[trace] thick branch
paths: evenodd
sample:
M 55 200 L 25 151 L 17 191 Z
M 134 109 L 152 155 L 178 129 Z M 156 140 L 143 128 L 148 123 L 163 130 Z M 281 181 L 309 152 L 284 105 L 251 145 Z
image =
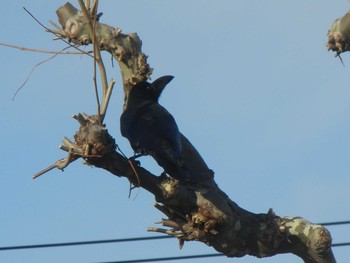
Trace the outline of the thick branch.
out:
M 331 238 L 329 233 L 324 227 L 313 224 L 301 218 L 282 218 L 275 215 L 271 210 L 266 214 L 255 214 L 242 209 L 220 190 L 214 180 L 213 173 L 207 166 L 198 152 L 184 135 L 182 136 L 183 158 L 191 173 L 196 173 L 200 179 L 200 185 L 184 185 L 173 179 L 165 176 L 156 176 L 116 152 L 116 144 L 104 126 L 100 124 L 95 116 L 81 115 L 85 118 L 80 121 L 81 126 L 75 137 L 75 143 L 69 151 L 84 158 L 87 163 L 106 170 L 115 175 L 128 178 L 136 186 L 143 187 L 154 195 L 157 202 L 156 207 L 169 218 L 162 221 L 164 229 L 153 229 L 153 230 L 177 236 L 182 246 L 185 241 L 198 241 L 203 242 L 230 257 L 241 257 L 245 255 L 253 255 L 257 257 L 266 257 L 281 253 L 292 253 L 299 256 L 307 263 L 335 263 L 331 248 Z M 141 41 L 136 34 L 122 34 L 120 29 L 96 22 L 96 42 L 100 44 L 100 49 L 110 52 L 119 63 L 122 73 L 124 85 L 125 102 L 128 98 L 128 93 L 131 85 L 142 80 L 146 80 L 150 77 L 152 70 L 147 63 L 147 58 L 141 51 Z M 76 44 L 87 44 L 91 43 L 85 16 L 70 4 L 68 3 L 56 11 L 64 31 L 61 36 Z
M 131 86 L 140 81 L 146 80 L 151 76 L 153 69 L 147 64 L 147 57 L 141 50 L 142 42 L 136 33 L 123 34 L 119 28 L 115 28 L 105 24 L 96 21 L 95 28 L 95 37 L 98 43 L 100 43 L 99 50 L 105 50 L 112 54 L 114 58 L 118 61 L 121 70 L 124 86 L 124 90 L 126 95 L 125 99 L 127 99 L 127 95 Z M 77 45 L 87 45 L 93 42 L 89 33 L 88 24 L 85 16 L 73 6 L 69 3 L 67 3 L 56 11 L 63 30 L 62 37 Z
M 331 263 L 336 262 L 332 253 L 330 233 L 323 226 L 313 224 L 299 217 L 278 217 L 271 210 L 266 214 L 255 214 L 241 208 L 235 203 L 223 192 L 218 188 L 211 176 L 199 186 L 188 186 L 180 185 L 176 180 L 162 176 L 154 175 L 134 162 L 132 163 L 125 157 L 116 152 L 115 142 L 104 126 L 100 125 L 96 116 L 88 116 L 83 114 L 85 121 L 81 121 L 81 126 L 75 137 L 74 152 L 82 152 L 86 149 L 84 158 L 87 163 L 106 170 L 120 177 L 126 177 L 136 186 L 140 186 L 153 194 L 157 201 L 156 207 L 169 218 L 162 221 L 163 226 L 171 229 L 153 229 L 149 230 L 173 235 L 179 238 L 181 245 L 185 241 L 198 241 L 203 242 L 229 257 L 241 257 L 245 255 L 253 255 L 257 257 L 273 256 L 279 253 L 292 253 L 304 259 L 308 263 Z M 204 170 L 199 163 L 206 167 L 204 162 L 200 159 L 197 163 L 199 171 Z M 187 140 L 184 136 L 183 140 Z

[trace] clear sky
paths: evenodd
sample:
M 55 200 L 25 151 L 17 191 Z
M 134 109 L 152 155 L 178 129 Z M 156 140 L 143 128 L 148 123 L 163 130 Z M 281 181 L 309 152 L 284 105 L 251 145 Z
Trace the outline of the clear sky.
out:
M 313 222 L 350 220 L 350 57 L 346 53 L 343 57 L 345 67 L 326 50 L 327 32 L 334 20 L 343 15 L 350 7 L 347 1 L 321 0 L 297 1 L 264 0 L 178 1 L 123 1 L 101 0 L 102 22 L 122 28 L 124 32 L 137 32 L 143 41 L 143 51 L 149 55 L 149 62 L 154 69 L 153 78 L 170 73 L 176 77 L 165 91 L 160 101 L 176 118 L 179 128 L 194 144 L 215 173 L 217 183 L 232 199 L 244 208 L 257 213 L 267 212 L 270 207 L 280 216 L 301 216 Z M 92 59 L 78 55 L 62 55 L 38 67 L 13 102 L 11 98 L 36 64 L 46 59 L 48 55 L 0 47 L 1 61 L 0 116 L 2 145 L 0 149 L 0 246 L 5 246 L 125 238 L 157 235 L 146 232 L 147 227 L 152 226 L 164 216 L 153 207 L 153 196 L 144 190 L 136 191 L 128 198 L 129 183 L 100 169 L 88 167 L 77 161 L 62 172 L 55 170 L 35 180 L 30 179 L 32 175 L 66 155 L 57 148 L 64 136 L 72 138 L 79 125 L 70 116 L 79 112 L 94 114 L 96 109 L 92 78 Z M 183 249 L 179 251 L 176 239 L 103 245 L 9 251 L 0 251 L 0 262 L 97 262 L 216 253 L 213 249 L 197 242 L 186 243 Z M 62 0 L 47 0 L 25 1 L 2 1 L 0 41 L 25 47 L 59 51 L 66 45 L 53 39 L 22 9 L 23 5 L 48 27 L 48 20 L 57 21 L 55 10 L 66 2 Z M 126 154 L 131 155 L 130 145 L 119 133 L 122 96 L 119 67 L 112 68 L 109 55 L 104 57 L 109 77 L 118 80 L 106 120 L 109 131 Z M 275 262 L 294 263 L 302 261 L 293 255 L 279 255 L 272 258 L 262 259 L 247 257 L 239 259 L 215 258 L 191 260 L 185 262 Z M 350 225 L 329 227 L 335 243 L 350 241 Z M 338 262 L 348 262 L 350 258 L 350 247 L 334 248 Z M 161 171 L 150 159 L 141 163 L 155 173 Z

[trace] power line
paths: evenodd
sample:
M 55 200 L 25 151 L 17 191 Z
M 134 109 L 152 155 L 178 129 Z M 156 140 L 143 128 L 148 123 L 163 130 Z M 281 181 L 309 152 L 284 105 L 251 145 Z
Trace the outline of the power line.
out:
M 339 222 L 334 222 L 320 223 L 320 225 L 327 226 L 335 225 L 339 225 L 350 224 L 350 221 L 337 221 Z
M 332 247 L 337 247 L 346 246 L 350 246 L 350 242 L 346 242 L 342 243 L 338 243 L 332 244 Z
M 14 250 L 18 249 L 39 248 L 51 247 L 68 246 L 81 245 L 98 244 L 109 243 L 124 242 L 143 241 L 159 239 L 175 238 L 171 236 L 156 236 L 154 237 L 147 237 L 131 238 L 119 239 L 103 240 L 95 241 L 73 242 L 62 243 L 48 244 L 36 245 L 20 246 L 4 247 L 0 247 L 0 250 Z M 171 261 L 188 259 L 207 258 L 212 257 L 225 256 L 219 252 L 214 254 L 210 254 L 194 255 L 186 256 L 166 257 L 160 258 L 138 259 L 122 261 L 118 261 L 98 262 L 101 263 L 135 263 L 152 262 L 167 261 Z M 346 242 L 342 243 L 338 243 L 332 244 L 332 247 L 350 246 L 350 242 Z
M 68 242 L 57 243 L 45 244 L 28 245 L 16 246 L 12 246 L 0 247 L 0 251 L 9 250 L 30 249 L 56 247 L 72 246 L 83 245 L 101 244 L 110 243 L 132 242 L 137 241 L 145 241 L 162 239 L 175 238 L 171 236 L 154 236 L 152 237 L 147 237 L 125 238 L 119 239 L 97 240 L 90 241 Z M 339 221 L 337 222 L 333 222 L 321 223 L 320 225 L 326 226 L 350 224 L 350 221 Z M 340 246 L 337 244 L 333 244 L 333 246 Z
M 153 237 L 144 237 L 132 238 L 118 239 L 100 240 L 90 241 L 74 242 L 58 243 L 44 244 L 32 245 L 14 246 L 0 247 L 0 251 L 7 250 L 31 249 L 39 248 L 58 247 L 70 246 L 85 245 L 99 244 L 128 242 L 137 241 L 142 241 L 155 240 L 164 239 L 175 238 L 172 236 L 157 236 Z M 346 246 L 350 246 L 350 242 L 346 242 L 344 243 L 338 243 L 332 244 L 333 247 Z
M 140 259 L 121 261 L 117 261 L 99 262 L 100 263 L 137 263 L 150 262 L 167 261 L 182 260 L 187 259 L 206 258 L 212 257 L 225 256 L 225 255 L 218 253 L 214 253 L 216 254 L 206 254 L 200 255 L 184 256 L 170 257 L 156 258 L 144 259 Z M 349 246 L 350 244 L 350 242 L 345 242 L 347 243 L 340 243 L 334 244 L 331 246 L 335 247 L 344 246 Z
M 208 254 L 198 255 L 184 256 L 170 257 L 158 258 L 142 259 L 130 260 L 122 261 L 118 261 L 100 262 L 103 263 L 133 263 L 152 262 L 163 261 L 182 260 L 187 259 L 206 258 L 212 257 L 225 256 L 222 254 L 217 253 L 215 254 Z
M 70 242 L 58 243 L 44 244 L 30 245 L 14 246 L 0 247 L 0 251 L 3 250 L 9 250 L 28 249 L 42 248 L 53 247 L 61 247 L 68 246 L 87 245 L 95 244 L 114 243 L 127 242 L 140 241 L 144 241 L 161 239 L 174 238 L 171 236 L 155 236 L 153 237 L 146 237 L 128 238 L 118 239 L 98 240 L 90 241 Z

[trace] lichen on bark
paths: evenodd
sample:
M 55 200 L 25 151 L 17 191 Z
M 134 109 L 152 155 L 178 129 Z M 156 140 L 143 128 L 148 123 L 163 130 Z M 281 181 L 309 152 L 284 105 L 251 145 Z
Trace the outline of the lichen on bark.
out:
M 348 11 L 343 17 L 336 19 L 332 25 L 330 30 L 328 32 L 328 41 L 327 46 L 328 50 L 332 50 L 332 51 L 336 52 L 336 56 L 337 56 L 342 53 L 350 50 L 350 14 Z
M 115 139 L 110 135 L 104 124 L 98 122 L 96 117 L 82 114 L 77 119 L 81 125 L 75 136 L 75 142 L 71 144 L 69 151 L 83 158 L 89 164 L 106 170 L 119 177 L 125 177 L 134 185 L 145 189 L 154 195 L 156 202 L 155 207 L 165 214 L 168 218 L 162 220 L 163 228 L 150 228 L 149 231 L 161 232 L 178 238 L 181 246 L 187 241 L 199 241 L 211 246 L 217 251 L 229 257 L 241 257 L 247 255 L 252 255 L 258 257 L 267 257 L 282 253 L 292 253 L 300 257 L 307 263 L 332 263 L 336 262 L 331 249 L 331 237 L 329 232 L 322 226 L 311 223 L 300 217 L 279 217 L 271 209 L 265 214 L 256 214 L 243 209 L 233 201 L 219 188 L 214 179 L 214 173 L 207 165 L 199 153 L 187 138 L 182 134 L 182 155 L 190 171 L 197 174 L 200 183 L 193 185 L 184 185 L 173 179 L 163 175 L 157 176 L 135 162 L 131 161 L 116 151 Z M 142 42 L 136 33 L 123 34 L 119 28 L 114 28 L 95 20 L 95 36 L 100 49 L 109 52 L 118 61 L 122 74 L 125 103 L 128 98 L 128 93 L 133 84 L 149 78 L 153 69 L 147 64 L 147 57 L 142 51 Z M 77 45 L 87 45 L 92 43 L 92 37 L 87 27 L 88 18 L 68 2 L 57 10 L 58 19 L 62 27 L 61 37 Z

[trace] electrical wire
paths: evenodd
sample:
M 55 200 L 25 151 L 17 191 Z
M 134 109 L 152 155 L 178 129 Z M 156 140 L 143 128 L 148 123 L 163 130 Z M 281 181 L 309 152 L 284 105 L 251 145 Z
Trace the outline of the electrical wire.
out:
M 206 258 L 213 257 L 224 256 L 223 254 L 215 253 L 217 254 L 212 254 L 194 255 L 186 256 L 168 257 L 159 258 L 141 259 L 131 260 L 121 261 L 117 261 L 99 262 L 100 263 L 134 263 L 153 262 L 163 261 L 182 260 L 187 259 Z
M 332 244 L 332 247 L 337 247 L 346 246 L 350 246 L 350 242 L 346 242 L 342 243 L 338 243 Z
M 339 225 L 350 224 L 350 221 L 339 221 L 337 222 L 332 222 L 320 223 L 320 225 L 327 226 L 335 225 Z
M 10 250 L 29 249 L 43 248 L 54 247 L 75 246 L 82 245 L 91 245 L 96 244 L 115 243 L 130 242 L 139 241 L 145 241 L 163 239 L 175 238 L 172 236 L 155 236 L 151 237 L 144 237 L 128 238 L 116 239 L 98 240 L 88 241 L 70 242 L 54 243 L 46 244 L 26 245 L 14 246 L 10 246 L 0 247 L 0 251 Z M 320 225 L 326 226 L 350 224 L 350 221 L 338 221 L 336 222 L 331 222 L 321 223 Z M 350 245 L 350 243 L 339 243 L 338 244 L 334 244 L 331 246 L 335 247 L 340 246 Z
M 9 250 L 28 249 L 42 248 L 53 247 L 76 246 L 79 245 L 90 245 L 95 244 L 114 243 L 129 242 L 138 241 L 144 241 L 161 239 L 174 238 L 171 236 L 155 236 L 153 237 L 144 237 L 128 238 L 116 239 L 100 240 L 88 241 L 70 242 L 58 243 L 44 244 L 30 245 L 14 246 L 0 247 L 0 251 L 5 250 Z
M 188 259 L 205 258 L 222 256 L 226 256 L 220 253 L 216 253 L 214 254 L 208 254 L 196 255 L 186 256 L 168 257 L 158 258 L 142 259 L 138 259 L 122 261 L 115 261 L 97 262 L 100 263 L 136 263 L 151 262 L 166 261 L 181 260 Z M 349 246 L 350 244 L 350 242 L 346 242 L 348 243 L 340 243 L 331 245 L 334 247 L 337 246 Z

